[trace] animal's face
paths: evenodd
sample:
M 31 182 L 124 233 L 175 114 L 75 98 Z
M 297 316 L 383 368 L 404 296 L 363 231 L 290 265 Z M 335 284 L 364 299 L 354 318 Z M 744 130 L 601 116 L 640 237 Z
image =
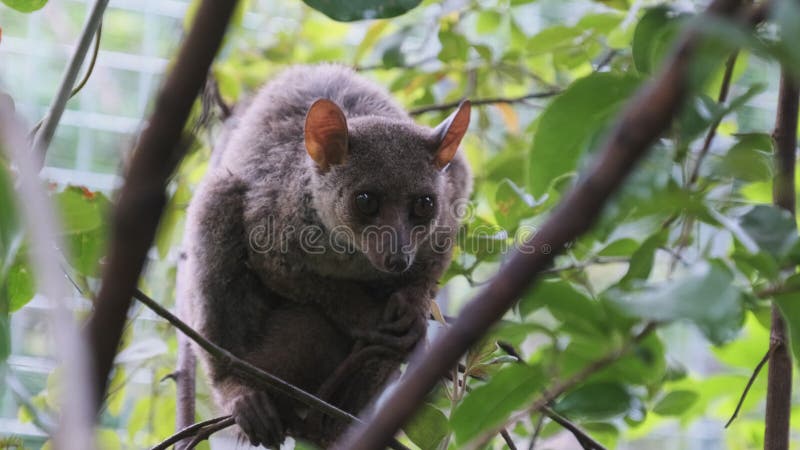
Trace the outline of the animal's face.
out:
M 432 245 L 431 236 L 443 222 L 441 218 L 450 213 L 448 201 L 445 197 L 445 169 L 454 155 L 469 121 L 469 105 L 464 106 L 435 131 L 409 123 L 376 117 L 356 118 L 348 124 L 341 120 L 336 136 L 318 140 L 309 129 L 311 125 L 326 130 L 337 129 L 324 121 L 314 121 L 315 109 L 319 102 L 310 109 L 306 124 L 306 146 L 317 165 L 318 187 L 315 192 L 318 212 L 342 251 L 347 245 L 363 253 L 376 269 L 390 273 L 402 273 L 412 265 L 418 252 L 423 245 Z M 336 107 L 328 101 L 323 108 Z M 314 152 L 314 148 L 322 150 L 322 155 Z

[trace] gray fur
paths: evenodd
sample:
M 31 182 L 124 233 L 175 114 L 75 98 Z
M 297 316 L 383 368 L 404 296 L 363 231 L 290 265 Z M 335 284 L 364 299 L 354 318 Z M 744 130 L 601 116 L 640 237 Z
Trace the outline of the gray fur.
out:
M 459 220 L 450 213 L 453 203 L 468 199 L 472 181 L 466 161 L 459 152 L 446 169 L 439 172 L 432 163 L 439 139 L 431 129 L 416 125 L 383 89 L 341 65 L 290 67 L 263 87 L 240 118 L 191 203 L 187 223 L 186 255 L 179 277 L 190 308 L 184 312 L 194 327 L 208 338 L 254 364 L 356 413 L 391 375 L 424 332 L 429 304 L 451 256 L 450 241 L 436 246 L 431 233 L 446 226 L 445 237 L 454 239 Z M 248 405 L 269 400 L 241 380 L 234 378 L 200 351 L 209 372 L 216 397 L 222 408 L 234 415 L 252 442 L 276 445 L 265 437 L 288 433 L 326 445 L 341 431 L 343 424 L 331 424 L 318 417 L 298 413 L 300 407 L 282 396 L 268 393 L 274 405 L 259 409 Z M 348 120 L 349 152 L 344 162 L 323 173 L 309 157 L 304 146 L 304 123 L 311 103 L 324 97 L 339 105 Z M 407 241 L 412 225 L 422 230 L 406 252 L 414 263 L 403 273 L 387 273 L 379 264 L 391 249 L 378 252 L 358 239 L 353 252 L 336 251 L 341 238 L 332 239 L 333 230 L 344 227 L 357 237 L 369 225 L 389 227 Z M 353 197 L 362 190 L 381 194 L 381 214 L 368 224 L 355 213 Z M 422 194 L 436 196 L 436 215 L 429 223 L 408 222 L 408 203 Z M 317 230 L 310 254 L 301 243 L 301 233 L 285 233 L 288 228 Z M 281 425 L 258 419 L 278 410 Z M 343 367 L 349 362 L 364 370 Z

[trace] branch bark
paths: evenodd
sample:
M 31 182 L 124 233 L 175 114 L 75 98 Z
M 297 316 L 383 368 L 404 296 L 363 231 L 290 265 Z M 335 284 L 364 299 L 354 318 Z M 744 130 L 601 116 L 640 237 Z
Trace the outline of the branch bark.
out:
M 237 2 L 205 0 L 201 4 L 188 35 L 182 45 L 174 65 L 157 97 L 155 109 L 136 146 L 125 185 L 121 191 L 112 221 L 112 231 L 107 263 L 93 313 L 87 327 L 94 365 L 95 400 L 98 404 L 107 387 L 107 379 L 118 347 L 130 302 L 148 251 L 152 243 L 165 202 L 164 187 L 183 153 L 179 143 L 183 128 L 195 99 L 205 83 L 207 73 L 220 45 Z
M 483 335 L 490 326 L 502 317 L 554 258 L 556 252 L 560 252 L 567 243 L 589 230 L 599 215 L 604 204 L 618 188 L 650 146 L 670 124 L 687 94 L 689 87 L 687 74 L 698 39 L 696 32 L 690 31 L 681 38 L 676 50 L 657 79 L 643 88 L 629 104 L 593 166 L 536 234 L 515 251 L 505 266 L 487 287 L 465 306 L 457 322 L 436 339 L 427 352 L 411 363 L 406 377 L 391 393 L 367 425 L 354 427 L 334 448 L 353 450 L 381 449 L 400 427 L 407 421 L 442 374 L 457 363 L 460 356 Z M 734 0 L 715 0 L 709 7 L 708 14 L 731 17 L 738 11 L 741 2 Z
M 94 4 L 90 13 L 86 20 L 77 44 L 63 75 L 56 95 L 35 136 L 33 147 L 39 158 L 39 168 L 43 165 L 46 152 L 52 139 L 59 121 L 69 99 L 73 94 L 78 74 L 87 54 L 93 38 L 96 34 L 101 24 L 103 15 L 110 0 L 97 0 Z M 86 72 L 91 74 L 91 68 Z M 99 47 L 99 40 L 97 46 Z
M 786 333 L 786 326 L 777 305 L 773 304 L 770 345 L 775 347 L 769 359 L 764 448 L 766 450 L 789 450 L 789 428 L 791 412 L 792 366 Z M 794 76 L 784 70 L 781 76 L 776 122 L 773 137 L 775 146 L 776 174 L 773 187 L 773 200 L 776 205 L 795 215 L 795 190 L 794 185 L 797 138 L 798 104 L 800 89 Z

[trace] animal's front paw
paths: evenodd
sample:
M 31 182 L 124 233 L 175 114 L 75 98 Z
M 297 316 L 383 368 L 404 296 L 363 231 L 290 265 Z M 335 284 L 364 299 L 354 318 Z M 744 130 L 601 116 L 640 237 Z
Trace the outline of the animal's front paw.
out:
M 419 341 L 423 339 L 426 333 L 427 325 L 426 316 L 422 308 L 410 300 L 407 295 L 400 293 L 395 293 L 389 299 L 385 308 L 382 322 L 377 329 L 362 333 L 362 338 L 369 343 L 388 347 L 403 352 L 407 352 L 413 349 Z
M 249 440 L 251 444 L 255 446 L 262 445 L 266 447 L 279 448 L 284 439 L 284 430 L 280 419 L 272 402 L 266 393 L 259 391 L 255 391 L 241 395 L 233 401 L 232 415 L 236 423 Z

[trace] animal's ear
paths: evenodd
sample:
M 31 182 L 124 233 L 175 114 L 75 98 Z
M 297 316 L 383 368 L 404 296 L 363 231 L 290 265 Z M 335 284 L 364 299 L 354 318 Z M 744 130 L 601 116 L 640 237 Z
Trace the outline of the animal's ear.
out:
M 317 164 L 323 172 L 329 170 L 330 166 L 342 163 L 346 157 L 348 146 L 348 130 L 345 115 L 335 103 L 326 99 L 319 99 L 312 104 L 306 116 L 304 132 L 305 147 L 309 155 Z
M 435 128 L 434 132 L 438 142 L 438 146 L 435 153 L 434 160 L 437 169 L 441 170 L 447 166 L 455 155 L 459 145 L 469 126 L 471 105 L 469 100 L 464 100 L 459 105 L 456 111 Z

